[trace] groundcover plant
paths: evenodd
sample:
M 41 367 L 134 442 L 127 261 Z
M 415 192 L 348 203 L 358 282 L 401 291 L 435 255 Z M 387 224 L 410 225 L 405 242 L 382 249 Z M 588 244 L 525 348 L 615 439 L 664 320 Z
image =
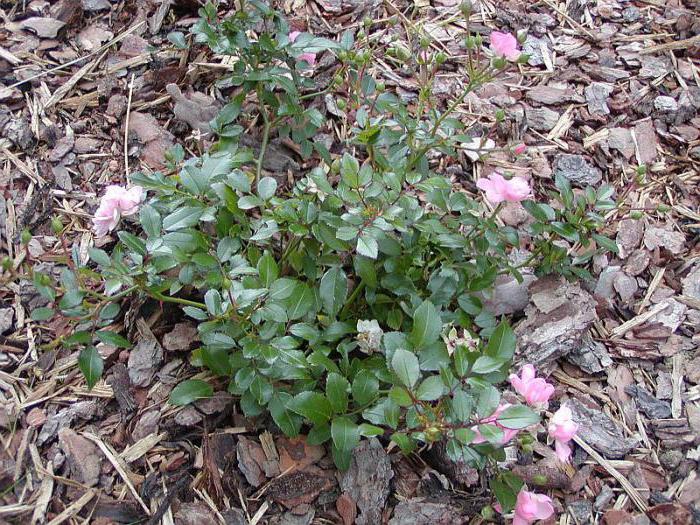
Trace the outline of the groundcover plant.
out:
M 573 192 L 563 177 L 548 192 L 547 203 L 539 202 L 529 180 L 503 173 L 455 184 L 443 173 L 444 162 L 476 161 L 497 147 L 490 130 L 477 134 L 459 119 L 456 110 L 470 92 L 527 58 L 519 51 L 518 36 L 494 31 L 486 41 L 467 29 L 463 37 L 467 75 L 464 91 L 454 94 L 447 108 L 439 108 L 432 94 L 435 74 L 448 58 L 416 27 L 413 50 L 367 34 L 373 20 L 332 40 L 291 30 L 283 16 L 261 1 L 241 0 L 239 8 L 225 19 L 218 19 L 216 5 L 205 5 L 193 30 L 195 40 L 228 57 L 233 70 L 219 78 L 220 87 L 231 97 L 210 124 L 216 139 L 202 156 L 188 156 L 181 147 L 168 152 L 169 173 L 133 173 L 127 187 L 110 186 L 94 216 L 94 232 L 100 236 L 114 234 L 118 241 L 107 250 L 91 248 L 88 265 L 68 251 L 59 282 L 28 267 L 37 290 L 55 305 L 34 311 L 37 320 L 60 314 L 74 322 L 75 332 L 55 344 L 82 347 L 78 363 L 90 388 L 101 378 L 103 365 L 96 342 L 128 347 L 131 342 L 107 328 L 123 314 L 121 301 L 137 296 L 179 305 L 183 314 L 197 321 L 201 346 L 192 353 L 190 363 L 207 371 L 201 378 L 183 381 L 173 389 L 170 401 L 179 406 L 212 395 L 216 387 L 229 389 L 247 416 L 267 416 L 288 436 L 304 433 L 311 444 L 328 443 L 338 468 L 347 469 L 354 447 L 365 437 L 378 436 L 407 452 L 441 443 L 452 460 L 468 462 L 487 475 L 500 512 L 515 510 L 516 523 L 529 523 L 553 514 L 550 498 L 526 491 L 517 476 L 498 468 L 506 446 L 531 447 L 553 389 L 529 364 L 510 374 L 517 342 L 507 320 L 494 317 L 481 303 L 498 276 L 533 268 L 539 274 L 559 273 L 570 279 L 587 278 L 586 264 L 594 254 L 616 249 L 614 243 L 599 233 L 605 211 L 614 208 L 610 187 Z M 420 86 L 418 98 L 409 104 L 370 75 L 372 51 L 385 45 L 388 63 L 411 70 Z M 293 141 L 307 167 L 292 178 L 271 177 L 264 166 L 272 140 Z M 576 428 L 565 405 L 544 424 L 561 461 L 568 461 Z M 506 202 L 520 202 L 532 218 L 521 230 L 503 225 L 497 216 Z M 328 150 L 320 134 L 332 117 L 344 127 L 344 141 Z M 332 55 L 339 65 L 321 86 L 312 75 L 322 54 Z M 514 156 L 527 153 L 523 144 L 497 145 Z M 171 41 L 184 46 L 185 35 L 172 34 Z M 54 231 L 60 236 L 64 225 L 54 219 Z M 470 5 L 460 6 L 468 21 Z

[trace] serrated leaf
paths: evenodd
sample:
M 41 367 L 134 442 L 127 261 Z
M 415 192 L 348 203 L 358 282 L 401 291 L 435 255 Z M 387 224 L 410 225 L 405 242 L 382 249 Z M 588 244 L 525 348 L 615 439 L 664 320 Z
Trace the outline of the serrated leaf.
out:
M 497 420 L 499 424 L 508 429 L 521 429 L 537 423 L 541 420 L 538 414 L 528 407 L 521 405 L 515 405 L 507 408 L 498 416 Z
M 288 308 L 287 315 L 290 320 L 296 320 L 306 315 L 312 308 L 315 300 L 313 290 L 307 285 L 301 282 L 297 282 L 291 295 L 286 301 Z
M 276 281 L 279 275 L 279 269 L 276 261 L 269 253 L 265 253 L 259 260 L 257 266 L 258 273 L 263 287 L 268 288 Z
M 264 201 L 266 201 L 273 197 L 276 191 L 277 187 L 277 182 L 274 178 L 270 177 L 264 177 L 259 181 L 258 186 L 258 196 Z
M 315 424 L 320 425 L 328 422 L 333 414 L 333 410 L 331 404 L 325 396 L 317 392 L 302 392 L 298 394 L 287 404 L 288 408 L 301 415 Z
M 441 377 L 436 375 L 428 377 L 421 383 L 416 391 L 416 396 L 419 400 L 426 401 L 434 401 L 440 398 L 446 389 Z
M 485 350 L 485 355 L 504 361 L 511 359 L 514 354 L 516 346 L 516 337 L 511 327 L 506 321 L 502 321 L 494 331 L 489 340 Z
M 102 331 L 97 331 L 95 335 L 101 341 L 112 346 L 122 348 L 128 348 L 132 346 L 130 342 L 125 338 L 115 332 L 111 331 L 104 330 Z
M 367 404 L 373 400 L 377 394 L 379 387 L 379 382 L 372 372 L 368 370 L 360 370 L 355 377 L 352 384 L 352 394 L 354 402 L 358 405 L 362 406 Z
M 472 367 L 472 372 L 476 374 L 487 374 L 498 370 L 503 366 L 505 362 L 501 359 L 497 359 L 487 355 L 483 355 L 478 358 L 474 363 Z
M 174 231 L 189 227 L 198 224 L 200 218 L 204 212 L 204 208 L 199 207 L 186 206 L 178 209 L 163 219 L 163 228 L 167 231 Z
M 376 259 L 378 255 L 378 243 L 376 239 L 372 237 L 365 233 L 358 236 L 356 249 L 359 254 L 372 259 Z

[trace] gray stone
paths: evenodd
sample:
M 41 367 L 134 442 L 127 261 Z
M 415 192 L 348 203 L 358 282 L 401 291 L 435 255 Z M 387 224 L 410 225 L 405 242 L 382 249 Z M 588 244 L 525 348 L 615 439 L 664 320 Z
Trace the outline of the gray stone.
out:
M 659 456 L 659 461 L 664 468 L 668 470 L 672 470 L 676 469 L 684 458 L 683 451 L 675 449 L 671 449 L 669 450 L 664 450 Z
M 528 286 L 537 279 L 533 274 L 523 274 L 523 282 L 518 282 L 512 275 L 502 275 L 497 277 L 492 291 L 488 294 L 484 294 L 483 301 L 484 307 L 496 317 L 521 311 L 529 304 Z
M 676 112 L 678 109 L 678 104 L 674 98 L 669 96 L 657 96 L 654 101 L 654 106 L 656 110 L 663 112 Z
M 587 524 L 592 522 L 592 514 L 593 506 L 591 501 L 587 500 L 577 500 L 567 504 L 566 509 L 573 518 L 575 523 L 579 525 Z
M 589 408 L 574 398 L 567 402 L 573 413 L 573 418 L 580 426 L 578 434 L 594 449 L 608 458 L 622 458 L 638 444 L 638 439 L 625 437 L 619 425 L 608 416 L 599 410 Z
M 606 115 L 610 113 L 610 110 L 607 104 L 607 99 L 614 89 L 612 85 L 606 83 L 594 82 L 584 89 L 589 112 L 593 115 Z
M 591 165 L 582 155 L 568 154 L 560 154 L 555 159 L 553 169 L 555 175 L 562 176 L 573 183 L 581 186 L 590 185 L 594 185 L 600 182 L 602 178 L 601 170 Z
M 631 385 L 626 387 L 625 388 L 625 392 L 635 398 L 639 409 L 652 419 L 666 419 L 672 416 L 670 404 L 668 402 L 657 399 L 653 396 L 645 389 L 637 385 Z
M 551 131 L 559 120 L 560 114 L 557 112 L 545 107 L 539 108 L 526 108 L 526 117 L 528 126 L 533 129 L 540 131 Z
M 622 12 L 623 20 L 626 22 L 635 22 L 641 17 L 641 13 L 638 7 L 633 6 L 625 8 Z
M 0 308 L 0 334 L 3 334 L 11 329 L 12 327 L 14 315 L 14 310 L 11 308 Z
M 529 33 L 523 46 L 523 52 L 529 55 L 528 63 L 533 66 L 543 65 L 545 62 L 543 55 L 543 49 L 548 53 L 550 53 L 550 46 L 548 38 L 539 38 Z
M 615 494 L 613 490 L 607 485 L 603 485 L 600 492 L 596 498 L 594 504 L 595 510 L 599 511 L 605 508 L 610 501 L 614 498 Z
M 66 456 L 71 472 L 71 478 L 89 487 L 96 486 L 98 483 L 100 474 L 102 454 L 94 443 L 79 435 L 71 429 L 67 428 L 62 428 L 58 434 L 60 447 Z
M 582 340 L 582 344 L 571 351 L 566 358 L 566 359 L 580 368 L 584 371 L 590 374 L 596 374 L 602 372 L 613 364 L 613 362 L 604 344 L 594 340 L 589 334 L 585 334 Z

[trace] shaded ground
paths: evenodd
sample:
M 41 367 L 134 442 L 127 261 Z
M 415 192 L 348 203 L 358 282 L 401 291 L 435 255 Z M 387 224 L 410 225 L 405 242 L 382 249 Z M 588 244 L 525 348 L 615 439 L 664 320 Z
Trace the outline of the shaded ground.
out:
M 550 489 L 565 523 L 697 523 L 700 519 L 700 351 L 700 219 L 698 183 L 700 179 L 700 22 L 697 2 L 576 0 L 565 3 L 477 2 L 471 20 L 474 31 L 528 29 L 529 64 L 466 99 L 460 115 L 478 129 L 490 126 L 499 107 L 509 115 L 492 136 L 498 145 L 525 141 L 530 151 L 518 159 L 496 152 L 485 163 L 444 166 L 442 171 L 473 192 L 475 177 L 499 167 L 531 178 L 536 189 L 550 188 L 553 174 L 560 171 L 575 184 L 612 183 L 621 206 L 609 216 L 608 234 L 616 238 L 621 255 L 594 260 L 595 282 L 574 284 L 529 278 L 524 286 L 502 281 L 489 302 L 493 313 L 516 315 L 521 356 L 552 372 L 558 402 L 567 398 L 583 428 L 571 468 L 561 470 L 547 447 L 540 446 L 512 467 L 531 484 Z M 195 329 L 170 308 L 134 303 L 120 325 L 137 345 L 128 351 L 102 345 L 106 378 L 89 392 L 75 365 L 77 353 L 50 344 L 69 329 L 60 319 L 34 323 L 29 316 L 43 301 L 26 282 L 5 282 L 0 292 L 0 523 L 135 523 L 353 523 L 431 524 L 468 522 L 490 498 L 475 473 L 432 450 L 406 459 L 376 440 L 362 444 L 347 475 L 336 472 L 325 449 L 279 437 L 266 420 L 248 420 L 240 416 L 234 400 L 225 394 L 179 410 L 165 403 L 173 385 L 196 372 L 187 365 L 188 351 L 197 345 Z M 16 268 L 26 256 L 48 272 L 65 251 L 47 222 L 58 213 L 67 225 L 66 240 L 85 260 L 91 243 L 110 244 L 109 239 L 94 240 L 88 221 L 104 186 L 135 170 L 162 168 L 162 151 L 177 143 L 194 152 L 207 148 L 201 125 L 229 93 L 211 87 L 227 63 L 197 46 L 181 51 L 165 38 L 170 31 L 185 31 L 196 19 L 196 1 L 35 0 L 31 2 L 0 2 L 4 23 L 0 35 L 0 175 L 0 252 L 10 255 Z M 406 29 L 420 23 L 450 57 L 433 93 L 443 102 L 462 87 L 456 6 L 451 0 L 378 2 L 287 0 L 284 5 L 293 27 L 332 37 L 370 15 L 376 23 L 398 15 L 393 33 L 406 40 Z M 374 68 L 389 88 L 411 101 L 416 86 L 408 67 L 395 69 L 380 45 Z M 291 166 L 305 168 L 294 149 L 274 147 L 266 169 L 285 179 Z M 520 226 L 528 217 L 517 203 L 502 211 L 503 223 Z M 326 54 L 314 74 L 327 79 L 336 61 Z M 26 227 L 35 234 L 25 254 L 17 236 Z M 324 130 L 335 141 L 339 128 Z

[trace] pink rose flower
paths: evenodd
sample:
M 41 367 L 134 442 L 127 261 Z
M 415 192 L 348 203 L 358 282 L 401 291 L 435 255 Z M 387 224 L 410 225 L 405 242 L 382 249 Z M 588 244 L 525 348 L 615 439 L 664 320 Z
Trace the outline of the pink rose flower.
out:
M 515 374 L 509 375 L 509 380 L 514 389 L 525 398 L 526 402 L 530 405 L 537 405 L 547 403 L 554 393 L 554 387 L 541 378 L 537 378 L 535 369 L 533 365 L 527 364 L 522 368 L 520 377 Z
M 103 236 L 115 229 L 121 217 L 132 215 L 138 212 L 139 207 L 145 196 L 143 188 L 139 186 L 135 186 L 129 189 L 116 185 L 111 185 L 107 187 L 93 218 L 93 229 L 97 236 Z
M 298 60 L 305 61 L 312 66 L 315 64 L 316 58 L 316 53 L 301 53 L 297 58 Z M 301 33 L 298 31 L 294 31 L 289 33 L 288 37 L 290 42 L 294 42 Z
M 509 180 L 505 179 L 500 173 L 496 172 L 491 175 L 487 178 L 479 178 L 476 183 L 476 187 L 486 192 L 486 198 L 493 203 L 499 203 L 503 201 L 518 202 L 528 198 L 531 194 L 531 189 L 527 180 L 521 177 L 514 177 Z
M 554 511 L 551 498 L 545 495 L 538 494 L 522 490 L 518 494 L 514 513 L 513 525 L 528 525 L 537 520 L 546 519 L 553 515 Z
M 557 456 L 562 462 L 566 462 L 570 459 L 572 452 L 569 443 L 577 433 L 579 426 L 572 418 L 572 410 L 563 404 L 558 411 L 551 417 L 548 429 L 548 435 L 555 440 L 555 451 Z
M 518 59 L 520 55 L 517 39 L 512 35 L 513 34 L 495 31 L 490 33 L 490 46 L 495 55 L 501 57 L 508 59 L 506 60 L 514 61 Z
M 507 428 L 498 423 L 497 419 L 504 410 L 512 405 L 508 403 L 503 403 L 497 407 L 497 408 L 492 415 L 480 421 L 481 424 L 493 424 L 502 430 L 504 434 L 501 444 L 504 445 L 513 439 L 519 432 L 519 430 Z M 474 444 L 480 444 L 487 441 L 481 434 L 478 429 L 478 425 L 471 428 L 476 434 L 476 435 L 472 442 Z

